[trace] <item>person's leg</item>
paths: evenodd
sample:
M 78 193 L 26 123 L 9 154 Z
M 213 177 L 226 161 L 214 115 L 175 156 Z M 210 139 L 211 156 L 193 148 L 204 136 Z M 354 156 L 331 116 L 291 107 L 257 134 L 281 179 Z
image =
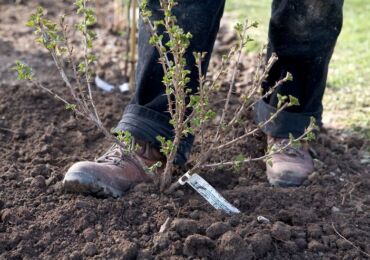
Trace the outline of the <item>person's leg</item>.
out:
M 273 53 L 277 54 L 278 60 L 271 70 L 267 79 L 263 84 L 264 94 L 279 80 L 285 77 L 288 71 L 292 74 L 293 80 L 283 84 L 276 89 L 273 94 L 257 104 L 256 109 L 256 120 L 259 124 L 265 121 L 275 112 L 278 101 L 277 94 L 297 96 L 301 105 L 288 108 L 277 116 L 275 120 L 263 127 L 263 131 L 268 135 L 275 138 L 288 138 L 290 133 L 295 137 L 301 136 L 310 123 L 310 118 L 315 117 L 317 125 L 321 126 L 321 120 L 323 109 L 322 100 L 326 84 L 329 64 L 338 36 L 341 30 L 343 17 L 342 12 L 343 0 L 273 0 L 269 32 L 268 58 Z M 293 167 L 292 164 L 300 166 L 295 171 L 303 173 L 300 179 L 312 170 L 312 160 L 307 153 L 297 159 L 278 157 L 274 167 L 280 172 L 275 174 L 281 174 L 282 168 Z M 284 160 L 292 160 L 293 164 L 285 163 Z M 294 176 L 294 168 L 289 174 Z M 268 166 L 268 170 L 272 168 Z
M 160 146 L 156 136 L 162 136 L 168 139 L 173 137 L 172 127 L 169 123 L 169 117 L 167 99 L 165 95 L 165 88 L 162 82 L 163 74 L 162 68 L 158 61 L 159 56 L 157 50 L 149 44 L 149 39 L 151 35 L 146 25 L 140 20 L 139 31 L 139 56 L 136 75 L 136 91 L 130 105 L 126 108 L 122 118 L 118 125 L 117 130 L 128 131 L 132 133 L 136 138 L 149 142 L 156 147 Z M 193 56 L 193 52 L 207 52 L 203 65 L 202 71 L 206 72 L 218 30 L 224 7 L 225 0 L 181 0 L 173 11 L 176 17 L 178 25 L 186 32 L 190 32 L 192 35 L 191 43 L 186 54 L 186 59 L 189 71 L 191 70 L 189 87 L 196 91 L 199 77 L 198 70 L 195 65 L 195 60 Z M 179 151 L 175 160 L 176 164 L 185 164 L 193 142 L 193 137 L 190 135 L 182 141 Z M 158 0 L 149 0 L 149 7 L 153 14 L 152 19 L 157 20 L 161 19 L 162 15 Z
M 139 182 L 147 181 L 151 179 L 146 173 L 138 161 L 149 166 L 159 161 L 165 162 L 164 156 L 158 152 L 160 146 L 156 136 L 161 136 L 169 139 L 173 138 L 172 127 L 169 123 L 168 105 L 164 87 L 162 83 L 163 73 L 162 67 L 158 61 L 159 56 L 157 50 L 149 44 L 150 33 L 146 25 L 140 20 L 139 31 L 139 53 L 136 78 L 137 83 L 134 97 L 125 110 L 124 114 L 115 131 L 129 131 L 141 147 L 141 151 L 136 152 L 136 159 L 123 155 L 121 149 L 114 146 L 104 155 L 94 162 L 78 162 L 69 169 L 64 178 L 64 189 L 68 191 L 106 196 L 120 196 L 133 185 Z M 207 52 L 203 65 L 202 71 L 206 72 L 223 12 L 225 0 L 181 0 L 173 10 L 177 20 L 177 24 L 186 32 L 190 32 L 192 36 L 191 42 L 186 54 L 187 67 L 191 72 L 188 86 L 196 92 L 198 85 L 199 75 L 192 52 Z M 193 142 L 193 137 L 189 135 L 180 145 L 178 154 L 175 159 L 175 163 L 180 165 L 185 163 Z M 149 7 L 153 15 L 152 20 L 159 20 L 162 16 L 158 0 L 148 0 Z
M 292 73 L 293 79 L 279 86 L 273 94 L 258 104 L 256 113 L 258 122 L 262 122 L 269 118 L 271 113 L 275 112 L 278 101 L 277 94 L 292 95 L 299 99 L 300 105 L 289 108 L 282 113 L 271 123 L 265 126 L 263 130 L 266 134 L 276 137 L 287 138 L 290 133 L 297 137 L 304 133 L 305 128 L 309 125 L 310 117 L 314 117 L 318 125 L 321 126 L 321 118 L 323 110 L 322 100 L 326 84 L 329 63 L 339 34 L 342 26 L 342 12 L 343 0 L 274 0 L 272 4 L 272 15 L 270 20 L 268 54 L 276 53 L 279 59 L 270 71 L 269 76 L 263 84 L 264 93 L 279 80 L 285 77 L 287 72 Z

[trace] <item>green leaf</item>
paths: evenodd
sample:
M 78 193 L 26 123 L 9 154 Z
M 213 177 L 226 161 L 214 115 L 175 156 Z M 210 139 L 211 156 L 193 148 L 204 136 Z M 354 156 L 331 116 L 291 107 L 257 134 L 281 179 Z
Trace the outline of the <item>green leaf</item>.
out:
M 252 27 L 257 28 L 258 28 L 259 24 L 257 21 L 254 21 L 251 25 Z
M 75 111 L 77 107 L 77 105 L 75 104 L 66 104 L 65 108 L 67 109 L 65 110 Z
M 293 75 L 289 72 L 288 71 L 285 79 L 288 81 L 293 81 Z
M 245 156 L 243 154 L 239 154 L 235 159 L 236 162 L 243 163 L 245 160 Z
M 116 131 L 117 138 L 120 142 L 124 143 L 127 147 L 131 147 L 132 141 L 133 141 L 133 137 L 131 133 L 128 131 L 118 131 L 117 133 Z
M 237 23 L 234 27 L 235 30 L 239 33 L 241 33 L 243 31 L 244 27 L 245 26 L 241 23 Z
M 198 95 L 191 95 L 190 98 L 189 105 L 188 103 L 187 107 L 192 107 L 196 106 L 199 102 L 200 100 L 200 96 Z
M 281 108 L 282 105 L 287 101 L 288 97 L 284 95 L 282 95 L 278 93 L 277 92 L 277 96 L 278 102 L 277 107 L 278 109 Z
M 30 27 L 34 27 L 35 25 L 35 24 L 34 20 L 29 20 L 26 22 L 26 26 Z
M 208 110 L 205 115 L 205 119 L 207 120 L 211 120 L 215 118 L 217 114 L 217 113 L 211 110 Z
M 24 63 L 20 61 L 16 61 L 15 65 L 12 69 L 17 72 L 18 75 L 17 76 L 19 80 L 32 80 L 34 75 L 31 67 L 30 67 Z
M 236 170 L 240 170 L 240 169 L 246 158 L 245 157 L 243 154 L 239 154 L 235 159 L 235 164 L 234 166 Z
M 200 126 L 201 124 L 201 119 L 197 117 L 195 117 L 191 120 L 192 124 L 192 125 L 196 126 Z
M 85 62 L 80 62 L 78 65 L 78 72 L 83 73 L 87 72 L 86 71 L 86 67 Z
M 157 169 L 161 167 L 162 167 L 162 162 L 159 161 L 157 162 L 148 168 L 150 172 L 156 172 Z
M 273 163 L 272 158 L 270 158 L 266 160 L 266 163 L 271 167 L 273 167 Z
M 289 107 L 294 106 L 298 106 L 300 105 L 299 102 L 298 98 L 295 97 L 291 95 L 289 95 L 289 103 L 288 105 Z

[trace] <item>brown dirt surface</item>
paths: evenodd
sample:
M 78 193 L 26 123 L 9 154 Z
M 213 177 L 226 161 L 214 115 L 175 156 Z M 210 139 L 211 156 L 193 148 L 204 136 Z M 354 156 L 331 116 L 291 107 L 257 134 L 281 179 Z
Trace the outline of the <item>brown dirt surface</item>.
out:
M 65 193 L 61 190 L 61 181 L 66 170 L 71 164 L 79 160 L 92 160 L 110 146 L 93 126 L 75 120 L 74 116 L 52 97 L 27 83 L 19 82 L 11 68 L 17 59 L 23 60 L 33 67 L 43 83 L 58 93 L 67 93 L 47 53 L 34 43 L 31 30 L 24 26 L 26 19 L 38 4 L 45 6 L 51 16 L 72 8 L 71 1 L 23 1 L 17 5 L 11 0 L 1 0 L 0 5 L 0 226 L 0 259 L 109 259 L 308 259 L 366 259 L 366 255 L 352 246 L 370 254 L 370 164 L 362 159 L 370 143 L 366 140 L 331 129 L 322 132 L 313 147 L 316 155 L 316 171 L 302 187 L 289 189 L 270 187 L 266 181 L 264 162 L 250 163 L 238 171 L 230 169 L 204 171 L 200 174 L 223 194 L 227 199 L 241 210 L 241 214 L 229 216 L 215 210 L 189 187 L 183 187 L 170 196 L 161 195 L 153 184 L 140 184 L 120 199 L 100 199 L 92 197 Z M 121 77 L 123 39 L 101 28 L 97 28 L 100 36 L 95 48 L 100 52 L 98 67 L 102 72 L 104 78 L 113 82 Z M 104 123 L 109 128 L 114 126 L 120 118 L 122 110 L 129 100 L 129 94 L 106 93 L 96 90 L 94 94 Z M 264 155 L 266 137 L 259 133 L 229 153 L 243 153 L 249 156 Z M 224 26 L 220 32 L 210 70 L 210 76 L 219 61 L 222 52 L 227 49 L 232 37 Z M 248 56 L 243 61 L 240 87 L 246 87 L 256 65 L 256 57 Z M 171 222 L 165 232 L 159 233 L 160 228 L 169 217 Z M 257 222 L 257 216 L 264 216 L 269 222 Z M 222 150 L 214 159 L 220 159 L 225 154 Z

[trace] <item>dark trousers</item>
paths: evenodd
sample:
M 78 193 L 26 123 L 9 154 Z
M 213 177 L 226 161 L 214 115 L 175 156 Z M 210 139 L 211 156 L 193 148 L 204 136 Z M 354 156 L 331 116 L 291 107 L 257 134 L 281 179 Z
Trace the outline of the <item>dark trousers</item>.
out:
M 315 117 L 320 126 L 323 109 L 322 100 L 326 84 L 329 63 L 339 34 L 342 26 L 342 14 L 343 0 L 273 0 L 269 31 L 268 59 L 273 52 L 277 53 L 279 60 L 273 67 L 262 87 L 265 92 L 279 80 L 285 77 L 288 71 L 293 75 L 293 81 L 289 81 L 278 87 L 272 95 L 258 103 L 255 108 L 255 119 L 257 123 L 266 121 L 276 109 L 278 93 L 285 95 L 292 95 L 299 99 L 300 105 L 289 108 L 279 114 L 275 120 L 267 125 L 262 129 L 266 134 L 276 137 L 288 137 L 289 133 L 295 136 L 301 135 L 309 124 L 311 117 Z M 150 34 L 145 24 L 140 20 L 139 29 L 139 56 L 136 75 L 136 92 L 131 102 L 126 108 L 117 129 L 131 132 L 136 138 L 147 141 L 158 147 L 160 145 L 156 138 L 158 136 L 173 138 L 173 131 L 170 124 L 166 97 L 164 93 L 165 88 L 162 83 L 163 71 L 158 61 L 159 56 L 155 48 L 149 44 Z M 188 86 L 195 90 L 198 86 L 198 72 L 192 52 L 207 52 L 203 65 L 203 72 L 207 69 L 223 12 L 225 0 L 179 0 L 174 12 L 179 26 L 193 35 L 186 57 L 191 80 Z M 194 136 L 189 136 L 181 142 L 175 162 L 180 165 L 185 163 L 192 147 Z M 149 0 L 149 6 L 153 14 L 153 20 L 161 19 L 161 14 L 158 0 Z

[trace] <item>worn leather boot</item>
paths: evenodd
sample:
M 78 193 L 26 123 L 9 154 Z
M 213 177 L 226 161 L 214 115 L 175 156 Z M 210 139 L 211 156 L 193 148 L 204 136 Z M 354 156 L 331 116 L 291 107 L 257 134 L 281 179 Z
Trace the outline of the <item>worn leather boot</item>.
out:
M 266 162 L 267 170 L 267 176 L 269 181 L 271 185 L 281 187 L 289 187 L 300 186 L 308 177 L 314 170 L 314 166 L 312 157 L 309 153 L 308 144 L 306 143 L 302 143 L 301 147 L 297 148 L 290 146 L 285 149 L 277 154 L 272 155 L 270 162 Z M 278 138 L 268 137 L 268 145 L 272 146 L 276 149 L 284 147 L 289 143 L 289 139 L 282 139 Z
M 153 179 L 144 169 L 143 165 L 150 167 L 159 161 L 165 166 L 165 158 L 158 150 L 154 148 L 148 143 L 137 141 L 141 149 L 133 156 L 124 154 L 121 147 L 114 145 L 102 156 L 94 161 L 88 161 L 78 162 L 71 166 L 64 177 L 63 184 L 65 191 L 72 192 L 95 195 L 101 197 L 119 197 L 136 184 L 143 182 L 147 182 Z M 163 169 L 159 168 L 158 173 Z

